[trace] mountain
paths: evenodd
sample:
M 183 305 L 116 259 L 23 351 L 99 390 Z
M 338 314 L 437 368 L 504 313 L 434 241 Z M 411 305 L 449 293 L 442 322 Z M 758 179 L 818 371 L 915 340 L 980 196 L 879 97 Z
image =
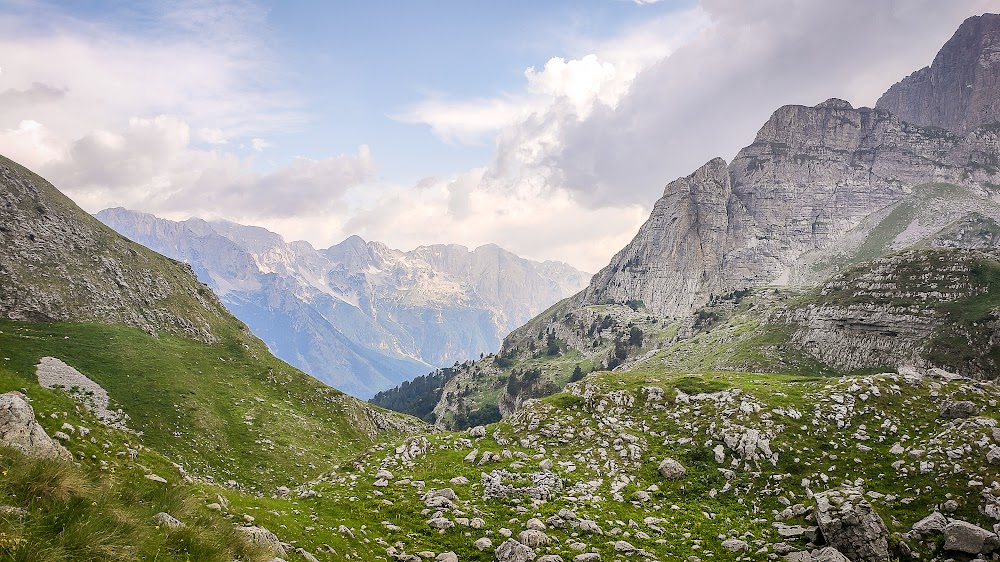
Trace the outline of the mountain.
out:
M 532 262 L 490 244 L 472 250 L 456 245 L 421 246 L 407 253 L 353 236 L 332 247 L 318 251 L 304 241 L 287 243 L 278 235 L 261 228 L 222 221 L 209 222 L 197 218 L 176 222 L 120 208 L 103 210 L 96 215 L 101 221 L 136 241 L 173 258 L 189 263 L 202 281 L 280 357 L 329 384 L 357 396 L 367 397 L 437 367 L 466 360 L 497 347 L 502 336 L 552 303 L 580 290 L 589 276 L 559 262 Z
M 124 238 L 76 206 L 43 179 L 5 158 L 0 159 L 0 240 L 4 241 L 0 255 L 0 348 L 4 349 L 3 380 L 31 396 L 45 392 L 39 372 L 49 356 L 83 373 L 67 380 L 92 381 L 68 384 L 105 400 L 99 411 L 114 410 L 107 405 L 117 403 L 129 429 L 143 436 L 143 442 L 185 463 L 189 472 L 224 480 L 237 473 L 242 486 L 260 489 L 286 477 L 275 469 L 294 470 L 285 451 L 266 449 L 266 443 L 279 441 L 292 450 L 314 450 L 317 439 L 338 446 L 343 453 L 360 450 L 379 440 L 416 427 L 413 420 L 379 410 L 328 387 L 273 357 L 248 328 L 225 309 L 209 288 L 199 282 L 189 266 L 165 257 Z M 314 422 L 317 415 L 325 420 L 321 427 Z M 287 402 L 290 392 L 297 396 L 294 403 Z M 265 445 L 247 449 L 247 443 Z
M 80 212 L 79 208 L 44 180 L 9 160 L 0 157 L 0 179 L 4 188 L 0 193 L 0 210 L 3 214 L 0 230 L 3 251 L 0 255 L 0 318 L 29 321 L 88 321 L 120 323 L 155 334 L 161 332 L 191 337 L 204 342 L 218 342 L 228 327 L 229 316 L 218 301 L 191 273 L 190 268 L 125 240 L 93 218 Z
M 596 285 L 553 305 L 506 336 L 499 352 L 421 377 L 381 396 L 449 428 L 503 418 L 458 432 L 434 431 L 413 419 L 364 405 L 277 360 L 183 266 L 126 241 L 87 216 L 43 181 L 11 163 L 2 165 L 4 247 L 3 311 L 19 319 L 0 322 L 0 557 L 30 561 L 137 560 L 239 562 L 342 560 L 556 562 L 651 560 L 783 560 L 789 562 L 889 562 L 895 560 L 985 560 L 1000 557 L 1000 384 L 1000 209 L 989 162 L 997 153 L 990 126 L 957 134 L 904 122 L 883 109 L 857 109 L 833 99 L 818 107 L 782 107 L 732 164 L 717 160 L 671 184 L 647 225 Z M 392 252 L 377 244 L 350 239 L 319 261 L 297 263 L 296 276 L 330 261 L 366 275 L 323 276 L 337 295 L 394 271 L 414 287 L 413 302 L 430 302 L 447 291 L 427 271 L 391 267 Z M 253 287 L 263 261 L 272 275 L 290 262 L 262 229 L 252 229 L 219 278 L 231 287 Z M 204 230 L 204 246 L 232 247 L 224 225 Z M 463 261 L 443 248 L 419 259 L 443 269 Z M 104 301 L 92 304 L 72 293 L 93 286 Z M 669 271 L 669 256 L 694 277 L 681 280 Z
M 930 66 L 920 69 L 891 87 L 876 103 L 876 107 L 888 110 L 903 120 L 920 125 L 941 127 L 960 135 L 966 135 L 977 127 L 1000 122 L 1000 102 L 995 94 L 1000 84 L 1000 14 L 985 14 L 967 19 L 938 53 Z
M 871 213 L 906 198 L 916 186 L 931 182 L 945 183 L 973 190 L 982 202 L 1000 189 L 1000 128 L 982 127 L 961 138 L 944 130 L 914 126 L 881 109 L 854 108 L 842 100 L 829 100 L 814 107 L 786 106 L 777 110 L 758 133 L 753 143 L 740 151 L 730 164 L 715 158 L 689 176 L 671 182 L 635 238 L 598 273 L 580 299 L 580 304 L 639 301 L 659 316 L 681 317 L 706 304 L 712 297 L 748 287 L 771 285 L 800 285 L 812 277 L 806 265 L 814 255 L 837 245 Z
M 933 124 L 913 124 L 883 108 L 855 108 L 844 100 L 830 99 L 815 106 L 788 105 L 775 110 L 753 140 L 728 163 L 716 157 L 688 176 L 669 182 L 640 231 L 580 293 L 560 302 L 508 335 L 498 353 L 382 394 L 375 403 L 394 407 L 448 428 L 511 415 L 528 400 L 551 394 L 593 369 L 639 369 L 664 348 L 678 368 L 758 369 L 781 372 L 808 370 L 834 374 L 908 364 L 954 369 L 973 376 L 996 377 L 989 314 L 966 326 L 961 315 L 945 314 L 933 299 L 912 304 L 905 295 L 919 295 L 919 285 L 884 302 L 865 302 L 861 297 L 871 285 L 890 291 L 892 285 L 877 274 L 860 274 L 868 268 L 889 275 L 880 259 L 914 248 L 949 248 L 992 253 L 1000 240 L 1000 125 L 984 123 L 971 101 L 959 107 L 953 94 L 914 93 L 926 105 L 972 115 L 960 134 Z M 976 68 L 968 99 L 984 106 L 1000 101 L 1000 92 L 988 78 L 1000 71 L 1000 60 L 987 55 L 1000 31 L 1000 17 L 989 14 L 967 20 L 934 61 L 957 60 Z M 692 347 L 677 345 L 714 329 L 748 298 L 770 310 L 767 316 L 743 317 L 739 332 L 750 343 L 722 354 L 704 349 L 694 365 L 676 357 Z M 860 299 L 847 307 L 817 302 L 808 311 L 783 309 L 780 301 L 760 300 L 766 291 L 776 291 L 785 299 L 803 299 L 800 293 L 836 282 L 849 271 L 860 285 L 846 284 Z M 992 268 L 955 252 L 940 255 L 943 264 L 976 281 L 973 290 L 988 292 L 993 282 L 980 274 Z M 969 283 L 964 277 L 940 272 L 955 288 Z M 964 327 L 946 338 L 940 330 Z M 762 355 L 757 348 L 765 344 L 775 350 Z M 922 266 L 937 272 L 936 262 Z
M 0 442 L 26 435 L 29 445 L 43 431 L 72 451 L 73 461 L 24 458 L 32 450 L 0 448 L 4 469 L 0 478 L 0 557 L 27 560 L 235 560 L 263 560 L 264 553 L 218 513 L 198 508 L 199 486 L 250 497 L 310 478 L 373 446 L 423 429 L 416 419 L 375 408 L 325 385 L 272 356 L 244 324 L 230 314 L 187 265 L 165 257 L 124 238 L 75 205 L 44 179 L 0 156 L 0 347 L 3 357 L 0 361 Z M 193 528 L 172 536 L 157 530 L 175 525 L 159 513 L 167 509 L 189 521 Z

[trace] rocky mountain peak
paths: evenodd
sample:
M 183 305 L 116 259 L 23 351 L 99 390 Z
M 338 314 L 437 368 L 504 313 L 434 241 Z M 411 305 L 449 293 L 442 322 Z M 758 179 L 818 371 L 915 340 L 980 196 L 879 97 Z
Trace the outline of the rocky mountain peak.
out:
M 984 14 L 967 19 L 937 54 L 930 66 L 920 69 L 894 85 L 878 100 L 876 107 L 886 109 L 905 121 L 926 126 L 938 126 L 963 135 L 979 126 L 1000 121 L 1000 14 Z

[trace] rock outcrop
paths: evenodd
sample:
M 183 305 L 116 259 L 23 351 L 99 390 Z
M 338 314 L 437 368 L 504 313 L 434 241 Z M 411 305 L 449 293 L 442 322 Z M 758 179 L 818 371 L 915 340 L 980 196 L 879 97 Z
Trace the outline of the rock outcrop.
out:
M 920 69 L 894 85 L 877 101 L 876 106 L 890 111 L 902 119 L 916 124 L 938 126 L 963 135 L 981 125 L 994 123 L 1000 120 L 1000 59 L 1000 14 L 984 14 L 967 19 L 938 53 L 930 66 Z
M 35 418 L 34 410 L 26 400 L 25 396 L 17 391 L 0 394 L 0 443 L 16 449 L 30 456 L 37 457 L 71 460 L 72 456 L 62 445 L 51 439 Z
M 822 492 L 815 495 L 816 502 L 815 517 L 825 540 L 838 551 L 854 562 L 884 562 L 890 560 L 889 540 L 889 532 L 881 518 L 864 498 L 861 490 L 845 489 Z

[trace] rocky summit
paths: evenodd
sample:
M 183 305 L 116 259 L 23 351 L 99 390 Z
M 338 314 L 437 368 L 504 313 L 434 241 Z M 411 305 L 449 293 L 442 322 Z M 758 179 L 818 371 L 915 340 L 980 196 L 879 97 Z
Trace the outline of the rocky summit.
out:
M 915 124 L 939 127 L 963 136 L 980 126 L 995 124 L 1000 120 L 1000 104 L 995 93 L 1000 85 L 1000 14 L 986 14 L 970 18 L 961 25 L 954 35 L 942 48 L 929 66 L 919 70 L 892 86 L 876 103 L 876 107 L 888 110 L 902 119 Z
M 637 561 L 938 562 L 1000 560 L 1000 129 L 988 122 L 1000 92 L 990 86 L 1000 17 L 988 15 L 968 20 L 930 66 L 894 86 L 876 108 L 856 108 L 840 99 L 779 108 L 731 163 L 718 158 L 670 184 L 637 235 L 582 292 L 558 302 L 508 333 L 497 351 L 419 376 L 373 399 L 414 417 L 359 401 L 319 382 L 275 357 L 196 280 L 193 269 L 128 241 L 87 215 L 40 178 L 10 161 L 0 162 L 0 312 L 0 558 L 19 560 L 137 560 L 241 562 L 364 561 L 626 562 Z M 393 304 L 456 300 L 466 289 L 454 279 L 518 261 L 488 247 L 486 258 L 456 247 L 422 248 L 413 256 L 354 238 L 322 252 L 232 223 L 174 222 L 138 217 L 150 242 L 167 240 L 224 297 L 271 283 L 314 289 L 357 310 L 375 307 L 378 282 L 410 291 Z M 476 289 L 499 298 L 506 273 Z M 263 292 L 261 308 L 295 292 Z M 230 256 L 223 264 L 197 261 L 209 254 Z M 971 92 L 963 98 L 950 90 L 963 81 Z

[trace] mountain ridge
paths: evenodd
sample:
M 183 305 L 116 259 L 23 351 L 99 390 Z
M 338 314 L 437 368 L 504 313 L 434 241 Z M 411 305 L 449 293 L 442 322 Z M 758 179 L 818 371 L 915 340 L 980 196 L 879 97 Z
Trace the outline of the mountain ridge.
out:
M 365 397 L 438 367 L 469 359 L 498 346 L 502 335 L 553 302 L 580 290 L 587 275 L 559 262 L 534 262 L 520 257 L 489 243 L 471 250 L 458 244 L 421 246 L 407 252 L 392 249 L 382 243 L 352 236 L 329 248 L 316 249 L 304 241 L 287 242 L 276 233 L 227 221 L 205 221 L 198 218 L 177 222 L 122 209 L 106 209 L 95 216 L 133 239 L 173 257 L 191 263 L 198 275 L 283 358 L 331 385 Z

